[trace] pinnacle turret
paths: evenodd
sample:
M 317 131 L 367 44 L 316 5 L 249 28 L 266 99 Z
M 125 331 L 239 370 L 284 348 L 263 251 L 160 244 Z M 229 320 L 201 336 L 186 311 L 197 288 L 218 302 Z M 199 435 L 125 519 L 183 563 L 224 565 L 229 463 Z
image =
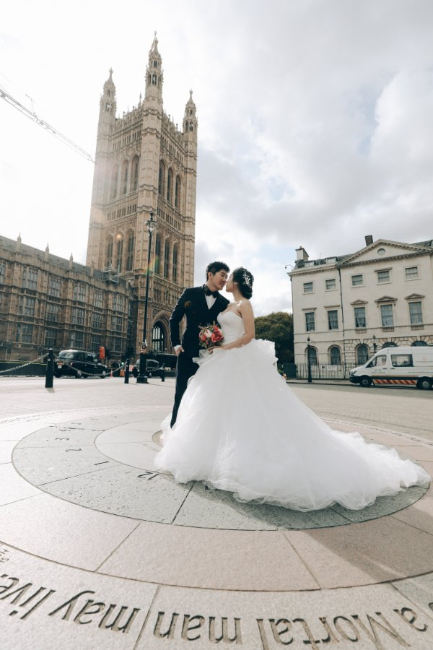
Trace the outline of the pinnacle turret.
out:
M 149 53 L 148 64 L 146 74 L 146 91 L 145 95 L 146 99 L 150 97 L 158 99 L 162 102 L 162 94 L 163 78 L 162 61 L 161 56 L 158 50 L 158 40 L 155 31 L 155 36 Z
M 196 106 L 192 97 L 194 91 L 190 90 L 190 96 L 188 101 L 185 107 L 185 112 L 183 124 L 183 129 L 184 133 L 194 133 L 197 127 Z
M 116 88 L 112 78 L 113 70 L 114 69 L 110 68 L 109 73 L 109 78 L 105 81 L 103 89 L 103 93 L 101 97 L 100 104 L 100 111 L 115 116 L 116 108 Z

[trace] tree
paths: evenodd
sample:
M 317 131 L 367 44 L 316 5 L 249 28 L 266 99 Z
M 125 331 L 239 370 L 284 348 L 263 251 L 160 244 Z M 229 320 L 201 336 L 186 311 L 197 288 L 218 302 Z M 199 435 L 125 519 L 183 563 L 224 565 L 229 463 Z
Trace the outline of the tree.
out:
M 275 343 L 276 355 L 280 363 L 289 362 L 293 361 L 294 354 L 293 331 L 293 319 L 292 315 L 285 312 L 276 312 L 268 315 L 255 318 L 255 322 L 256 338 L 266 339 Z

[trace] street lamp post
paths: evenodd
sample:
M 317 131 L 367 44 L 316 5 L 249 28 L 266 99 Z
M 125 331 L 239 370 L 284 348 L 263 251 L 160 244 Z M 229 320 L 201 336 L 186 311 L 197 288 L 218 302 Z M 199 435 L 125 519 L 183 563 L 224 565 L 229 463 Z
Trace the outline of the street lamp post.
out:
M 377 347 L 376 338 L 375 334 L 372 335 L 373 347 L 374 353 L 376 353 Z
M 308 335 L 307 342 L 307 358 L 308 378 L 308 383 L 312 383 L 311 364 L 310 347 L 311 349 L 310 342 L 310 338 Z
M 145 300 L 144 317 L 143 332 L 142 347 L 140 353 L 139 373 L 137 377 L 137 383 L 148 383 L 147 373 L 146 375 L 147 355 L 148 349 L 146 340 L 147 328 L 148 297 L 149 289 L 150 262 L 151 252 L 152 236 L 157 222 L 153 218 L 154 214 L 151 210 L 150 217 L 146 224 L 149 233 L 148 256 L 147 264 L 146 285 Z

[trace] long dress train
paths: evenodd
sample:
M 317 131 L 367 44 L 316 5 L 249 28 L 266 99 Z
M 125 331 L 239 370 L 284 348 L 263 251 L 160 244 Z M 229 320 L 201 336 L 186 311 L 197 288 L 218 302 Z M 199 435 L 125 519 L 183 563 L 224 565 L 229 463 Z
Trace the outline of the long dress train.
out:
M 358 433 L 342 433 L 334 431 L 299 400 L 277 371 L 273 342 L 253 339 L 248 345 L 228 350 L 218 350 L 200 360 L 200 367 L 183 397 L 175 426 L 169 429 L 169 417 L 163 424 L 163 448 L 155 457 L 156 468 L 167 470 L 182 484 L 197 479 L 215 488 L 232 492 L 238 501 L 268 503 L 302 511 L 321 509 L 335 503 L 356 511 L 373 503 L 378 496 L 392 495 L 411 485 L 429 485 L 430 478 L 426 471 L 414 462 L 401 459 L 395 450 L 365 441 Z M 225 344 L 239 338 L 244 331 L 242 318 L 230 310 L 219 315 Z

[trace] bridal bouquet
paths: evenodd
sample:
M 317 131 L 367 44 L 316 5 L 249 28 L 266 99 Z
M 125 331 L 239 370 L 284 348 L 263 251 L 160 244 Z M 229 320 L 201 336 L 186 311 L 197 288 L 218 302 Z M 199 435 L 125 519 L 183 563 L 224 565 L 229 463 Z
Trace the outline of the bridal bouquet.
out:
M 216 323 L 210 325 L 200 326 L 199 331 L 199 337 L 200 347 L 207 349 L 211 347 L 218 346 L 224 338 L 222 332 Z

